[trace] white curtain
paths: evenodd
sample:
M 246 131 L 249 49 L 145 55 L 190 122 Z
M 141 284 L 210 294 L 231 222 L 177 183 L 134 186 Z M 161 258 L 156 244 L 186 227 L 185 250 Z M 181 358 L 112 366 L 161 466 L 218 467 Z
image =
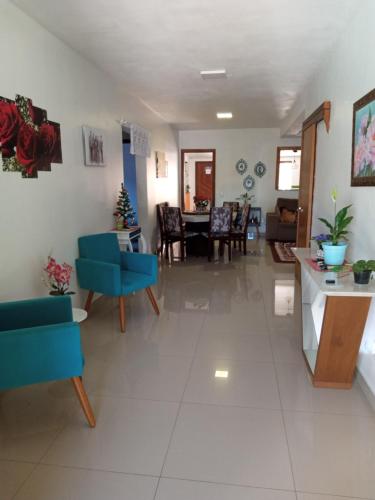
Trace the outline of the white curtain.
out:
M 146 157 L 150 157 L 151 153 L 151 135 L 149 131 L 135 124 L 130 124 L 130 131 L 131 143 L 130 152 L 131 154 Z

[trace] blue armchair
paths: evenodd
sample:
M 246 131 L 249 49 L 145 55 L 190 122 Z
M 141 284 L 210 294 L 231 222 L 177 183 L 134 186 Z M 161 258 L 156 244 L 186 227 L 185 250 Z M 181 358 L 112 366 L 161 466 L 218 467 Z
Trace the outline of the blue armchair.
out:
M 59 296 L 11 302 L 0 303 L 0 390 L 14 388 L 26 385 L 70 378 L 72 381 L 83 410 L 90 426 L 95 428 L 95 418 L 81 379 L 84 364 L 82 355 L 79 324 L 73 322 L 71 300 L 69 296 Z
M 119 297 L 119 311 L 121 332 L 125 332 L 125 296 L 144 288 L 156 314 L 159 315 L 159 309 L 155 298 L 150 287 L 157 283 L 158 267 L 156 255 L 121 252 L 116 233 L 105 233 L 81 237 L 78 241 L 80 258 L 76 260 L 77 275 L 80 287 L 89 291 L 85 307 L 86 311 L 89 312 L 95 292 L 111 296 Z

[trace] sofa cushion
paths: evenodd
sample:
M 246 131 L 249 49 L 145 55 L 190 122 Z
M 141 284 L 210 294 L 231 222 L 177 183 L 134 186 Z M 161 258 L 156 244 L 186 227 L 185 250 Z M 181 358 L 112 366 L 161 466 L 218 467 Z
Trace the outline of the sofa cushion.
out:
M 297 216 L 297 212 L 289 209 L 285 207 L 282 207 L 280 210 L 280 220 L 282 223 L 286 223 L 295 224 L 296 222 Z

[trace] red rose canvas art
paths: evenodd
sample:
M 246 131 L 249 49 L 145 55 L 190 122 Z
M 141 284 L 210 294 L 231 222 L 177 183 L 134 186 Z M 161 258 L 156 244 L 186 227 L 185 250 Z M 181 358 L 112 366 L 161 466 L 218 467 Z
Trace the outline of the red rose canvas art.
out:
M 51 163 L 62 163 L 60 124 L 48 120 L 46 111 L 33 105 L 31 99 L 16 94 L 15 101 L 0 97 L 0 150 L 2 154 L 3 170 L 21 172 L 23 178 L 38 178 L 38 171 L 51 171 Z

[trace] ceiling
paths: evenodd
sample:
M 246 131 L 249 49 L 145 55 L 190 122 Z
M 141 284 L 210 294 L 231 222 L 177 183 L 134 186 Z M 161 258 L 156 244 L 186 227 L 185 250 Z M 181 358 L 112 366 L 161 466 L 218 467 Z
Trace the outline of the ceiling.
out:
M 358 9 L 359 0 L 231 0 L 69 0 L 13 0 L 15 4 L 57 36 L 120 82 L 128 92 L 136 96 L 162 119 L 179 129 L 277 127 L 293 104 L 296 98 Z M 229 77 L 222 80 L 202 80 L 198 71 L 205 69 L 217 69 L 226 68 Z M 217 111 L 232 111 L 233 120 L 216 120 Z

